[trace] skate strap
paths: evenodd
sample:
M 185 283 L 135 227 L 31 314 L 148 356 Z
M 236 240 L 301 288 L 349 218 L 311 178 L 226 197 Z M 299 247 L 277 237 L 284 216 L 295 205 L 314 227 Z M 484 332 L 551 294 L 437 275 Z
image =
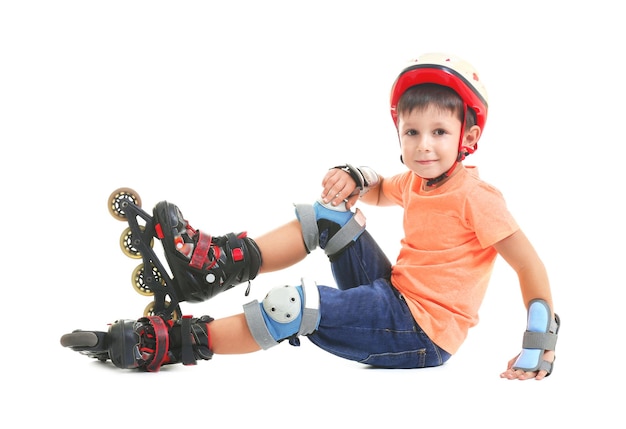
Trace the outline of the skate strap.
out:
M 194 318 L 191 316 L 185 316 L 180 320 L 181 328 L 181 351 L 180 360 L 183 365 L 196 365 L 198 359 L 208 360 L 212 358 L 213 353 L 210 348 L 211 348 L 208 328 L 207 324 L 214 320 L 209 316 L 203 316 L 199 318 Z
M 166 359 L 169 348 L 169 334 L 168 327 L 161 317 L 157 316 L 149 316 L 148 319 L 154 330 L 155 341 L 156 343 L 154 353 L 154 357 L 151 362 L 147 365 L 146 369 L 151 372 L 155 372 L 158 371 Z
M 196 365 L 196 360 L 193 351 L 193 344 L 191 336 L 191 330 L 192 320 L 191 316 L 183 316 L 181 323 L 181 360 L 184 365 Z
M 212 241 L 212 236 L 201 231 L 198 231 L 198 240 L 194 251 L 191 259 L 189 263 L 190 266 L 197 269 L 202 269 L 204 266 L 208 258 L 208 253 L 210 249 Z

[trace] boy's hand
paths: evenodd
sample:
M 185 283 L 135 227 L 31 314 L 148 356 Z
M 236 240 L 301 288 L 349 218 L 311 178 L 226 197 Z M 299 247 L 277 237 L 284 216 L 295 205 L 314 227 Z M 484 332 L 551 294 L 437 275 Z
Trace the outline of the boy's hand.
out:
M 507 363 L 507 370 L 500 374 L 500 378 L 505 378 L 511 380 L 525 380 L 533 378 L 537 380 L 541 380 L 547 376 L 547 372 L 544 370 L 538 371 L 526 372 L 522 370 L 515 370 L 512 368 L 517 359 L 517 355 Z M 555 352 L 550 350 L 544 352 L 543 359 L 549 362 L 553 362 L 555 358 Z
M 327 204 L 330 203 L 335 206 L 345 200 L 346 202 L 346 208 L 349 209 L 355 204 L 359 196 L 359 190 L 354 180 L 349 173 L 337 168 L 329 169 L 322 181 L 323 190 L 321 194 L 322 201 Z

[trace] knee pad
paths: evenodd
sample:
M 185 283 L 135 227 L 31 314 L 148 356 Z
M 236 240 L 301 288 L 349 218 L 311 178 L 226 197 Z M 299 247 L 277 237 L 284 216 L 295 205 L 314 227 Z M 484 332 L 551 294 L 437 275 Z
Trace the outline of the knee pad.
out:
M 543 360 L 543 353 L 547 350 L 555 350 L 560 324 L 560 319 L 558 315 L 551 319 L 551 311 L 546 301 L 542 299 L 536 299 L 531 301 L 528 309 L 528 314 L 527 329 L 524 334 L 522 347 L 522 351 L 513 366 L 513 369 L 521 369 L 525 371 L 536 371 L 545 370 L 549 376 L 553 368 L 553 363 Z
M 244 312 L 248 326 L 253 337 L 260 347 L 264 350 L 276 345 L 284 339 L 310 334 L 317 329 L 320 317 L 319 310 L 319 292 L 315 283 L 302 279 L 302 286 L 282 286 L 270 290 L 261 303 L 256 300 L 244 305 Z
M 315 201 L 314 205 L 304 204 L 296 204 L 296 215 L 301 225 L 303 237 L 306 248 L 309 253 L 321 245 L 327 256 L 331 257 L 339 253 L 358 238 L 364 230 L 366 225 L 366 218 L 358 208 L 354 213 L 345 208 L 345 202 L 335 207 Z

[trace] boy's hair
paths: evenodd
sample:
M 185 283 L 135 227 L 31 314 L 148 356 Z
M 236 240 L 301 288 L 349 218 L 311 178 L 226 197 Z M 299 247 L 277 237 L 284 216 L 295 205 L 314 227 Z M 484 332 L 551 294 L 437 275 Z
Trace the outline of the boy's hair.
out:
M 408 114 L 415 110 L 423 110 L 430 106 L 434 106 L 441 110 L 450 112 L 455 115 L 463 123 L 463 117 L 464 105 L 462 99 L 455 91 L 448 87 L 436 84 L 427 83 L 412 86 L 404 92 L 398 101 L 397 110 L 398 115 Z M 467 118 L 465 118 L 465 128 L 466 130 L 476 124 L 476 115 L 474 111 L 468 107 L 467 112 Z

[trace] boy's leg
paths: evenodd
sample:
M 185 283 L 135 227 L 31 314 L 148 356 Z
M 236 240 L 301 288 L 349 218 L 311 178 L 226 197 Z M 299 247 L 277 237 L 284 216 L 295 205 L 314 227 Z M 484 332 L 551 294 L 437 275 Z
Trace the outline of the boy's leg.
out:
M 163 201 L 156 205 L 153 212 L 157 236 L 162 242 L 167 261 L 174 275 L 174 286 L 178 293 L 178 301 L 200 302 L 208 299 L 239 284 L 253 279 L 261 272 L 269 272 L 285 268 L 299 262 L 312 250 L 319 245 L 329 257 L 339 288 L 343 289 L 370 282 L 377 278 L 389 276 L 391 264 L 375 242 L 365 231 L 365 218 L 359 210 L 354 213 L 345 209 L 345 204 L 336 207 L 319 203 L 296 206 L 297 219 L 282 226 L 254 240 L 243 233 L 215 237 L 191 226 L 176 205 Z
M 265 234 L 254 238 L 263 256 L 263 262 L 260 269 L 260 273 L 264 273 L 276 271 L 289 267 L 304 259 L 307 255 L 307 251 L 302 238 L 302 233 L 300 223 L 295 219 Z
M 308 336 L 309 340 L 325 351 L 340 357 L 376 367 L 393 368 L 419 368 L 443 365 L 451 355 L 436 345 L 432 341 L 415 322 L 404 298 L 384 279 L 377 279 L 371 284 L 342 291 L 332 287 L 320 287 L 321 317 L 316 331 Z
M 212 341 L 212 349 L 215 354 L 244 354 L 254 352 L 262 349 L 255 340 L 250 331 L 244 313 L 234 315 L 218 319 L 210 323 L 210 329 Z
M 208 316 L 197 318 L 185 317 L 179 320 L 165 319 L 159 316 L 144 317 L 137 320 L 119 320 L 111 324 L 107 332 L 89 331 L 75 331 L 60 337 L 62 345 L 80 353 L 103 361 L 110 360 L 119 368 L 156 372 L 164 365 L 179 363 L 194 365 L 197 360 L 210 360 L 214 353 L 231 354 L 249 353 L 276 345 L 285 339 L 296 342 L 298 336 L 311 334 L 317 328 L 319 321 L 319 294 L 317 284 L 304 281 L 300 286 L 283 286 L 272 289 L 260 303 L 256 300 L 244 305 L 244 313 L 216 320 Z
M 236 285 L 255 278 L 259 272 L 270 272 L 286 268 L 300 261 L 318 245 L 325 251 L 331 262 L 331 268 L 340 289 L 371 283 L 376 278 L 386 278 L 390 275 L 391 265 L 386 256 L 369 234 L 365 230 L 365 218 L 359 210 L 354 213 L 346 210 L 345 205 L 331 206 L 317 202 L 312 205 L 296 205 L 297 220 L 289 222 L 254 240 L 244 233 L 213 237 L 199 230 L 192 228 L 175 204 L 160 201 L 153 211 L 159 237 L 163 241 L 164 252 L 175 277 L 174 282 L 182 297 L 178 300 L 197 302 L 208 299 Z
M 364 234 L 364 220 L 345 210 L 329 209 L 318 203 L 310 208 L 315 217 L 289 223 L 259 239 L 260 246 L 244 234 L 230 234 L 216 239 L 190 226 L 176 206 L 163 201 L 154 208 L 154 219 L 158 238 L 162 240 L 168 262 L 174 273 L 174 281 L 184 300 L 202 301 L 243 281 L 255 278 L 263 265 L 264 271 L 283 268 L 300 260 L 311 250 L 305 231 L 314 228 L 320 233 L 317 241 L 326 251 L 333 264 L 342 288 L 348 288 L 389 271 L 390 265 L 369 234 Z M 269 292 L 261 304 L 255 301 L 244 306 L 244 314 L 232 318 L 229 322 L 239 322 L 238 326 L 221 321 L 209 329 L 210 318 L 192 319 L 184 318 L 180 321 L 166 320 L 158 316 L 145 317 L 135 321 L 124 320 L 113 323 L 108 332 L 79 331 L 62 336 L 61 345 L 102 360 L 111 359 L 117 367 L 157 371 L 162 365 L 179 362 L 190 364 L 199 359 L 210 359 L 213 354 L 210 331 L 215 330 L 216 347 L 219 353 L 241 353 L 270 347 L 287 338 L 297 341 L 296 337 L 314 332 L 319 322 L 319 295 L 316 284 L 304 283 L 299 286 L 288 286 L 276 288 Z M 340 262 L 344 260 L 349 269 L 339 270 Z M 376 262 L 363 264 L 365 255 L 376 257 L 367 259 Z M 261 252 L 268 257 L 262 265 Z M 246 327 L 241 323 L 245 317 Z M 225 334 L 227 341 L 221 341 Z
M 365 230 L 357 240 L 334 259 L 331 262 L 331 269 L 335 280 L 339 289 L 343 290 L 362 285 L 368 285 L 380 278 L 389 279 L 391 274 L 391 263 L 385 254 L 370 234 Z
M 333 206 L 317 202 L 313 205 L 296 205 L 296 213 L 302 229 L 302 235 L 308 252 L 312 251 L 318 246 L 323 249 L 329 258 L 333 274 L 338 287 L 342 290 L 361 285 L 370 284 L 375 280 L 381 278 L 389 278 L 391 271 L 391 263 L 380 247 L 365 229 L 365 217 L 359 210 L 352 212 L 345 208 L 345 203 L 337 206 Z
M 318 246 L 324 249 L 331 262 L 331 267 L 339 290 L 351 289 L 360 285 L 370 285 L 377 279 L 389 279 L 391 271 L 391 264 L 382 250 L 365 229 L 365 218 L 359 211 L 355 213 L 348 211 L 344 205 L 332 207 L 317 202 L 313 205 L 296 205 L 296 212 L 300 227 L 292 225 L 290 237 L 302 236 L 306 252 L 298 254 L 300 258 Z M 286 339 L 297 345 L 299 341 L 298 336 L 315 334 L 321 320 L 320 307 L 320 291 L 327 290 L 339 291 L 333 288 L 320 287 L 304 280 L 300 286 L 286 286 L 272 289 L 261 303 L 253 301 L 244 306 L 244 312 L 249 330 L 256 343 L 263 349 L 269 348 Z M 408 331 L 414 332 L 412 316 L 404 304 L 407 316 Z

